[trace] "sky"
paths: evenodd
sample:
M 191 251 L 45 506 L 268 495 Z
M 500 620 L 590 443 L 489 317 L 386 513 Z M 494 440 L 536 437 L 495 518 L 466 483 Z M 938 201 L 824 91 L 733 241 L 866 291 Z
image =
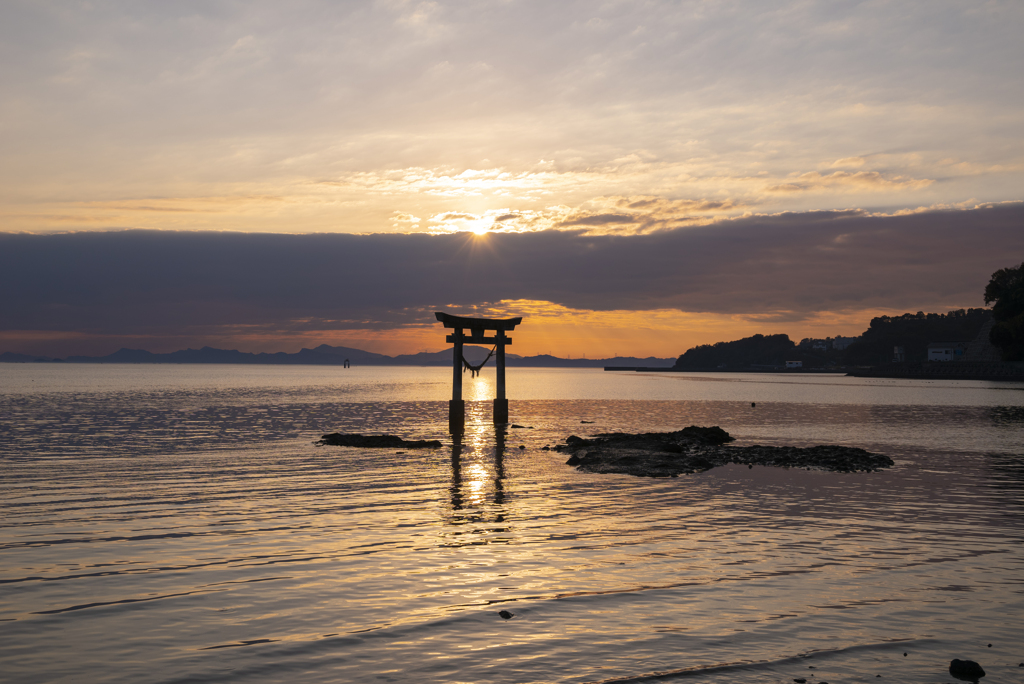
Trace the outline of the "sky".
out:
M 8 0 L 0 8 L 0 351 L 56 355 L 109 353 L 121 347 L 166 351 L 206 345 L 254 351 L 291 351 L 324 343 L 394 354 L 445 348 L 432 312 L 525 317 L 510 351 L 521 354 L 677 356 L 693 345 L 779 332 L 799 338 L 860 334 L 874 315 L 979 307 L 991 272 L 1024 262 L 1024 3 L 1007 1 L 718 2 L 481 0 L 473 2 L 24 2 Z

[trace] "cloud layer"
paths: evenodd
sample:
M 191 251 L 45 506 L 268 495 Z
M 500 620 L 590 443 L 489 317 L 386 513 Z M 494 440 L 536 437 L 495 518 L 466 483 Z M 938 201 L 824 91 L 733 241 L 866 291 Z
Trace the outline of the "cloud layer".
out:
M 634 235 L 590 235 L 581 230 L 488 234 L 319 234 L 303 235 L 130 231 L 41 235 L 0 233 L 0 324 L 3 330 L 102 335 L 193 336 L 196 341 L 254 333 L 401 329 L 433 325 L 432 310 L 504 312 L 510 300 L 529 300 L 578 310 L 638 312 L 671 309 L 684 312 L 741 315 L 768 321 L 798 321 L 824 312 L 877 310 L 910 311 L 981 306 L 981 292 L 993 271 L 1024 259 L 1024 203 L 968 209 L 874 216 L 860 212 L 825 212 L 754 217 Z
M 548 216 L 567 209 L 584 212 L 599 198 L 659 198 L 696 221 L 719 216 L 851 208 L 894 210 L 951 203 L 1019 200 L 1024 181 L 1024 5 L 1014 0 L 968 3 L 940 0 L 925 3 L 696 1 L 603 2 L 356 0 L 340 3 L 325 0 L 181 3 L 11 1 L 0 6 L 0 148 L 0 218 L 5 229 L 35 231 L 134 228 L 284 232 L 361 232 L 474 229 L 480 225 L 429 221 L 446 214 Z M 594 226 L 599 218 L 580 215 L 578 225 Z

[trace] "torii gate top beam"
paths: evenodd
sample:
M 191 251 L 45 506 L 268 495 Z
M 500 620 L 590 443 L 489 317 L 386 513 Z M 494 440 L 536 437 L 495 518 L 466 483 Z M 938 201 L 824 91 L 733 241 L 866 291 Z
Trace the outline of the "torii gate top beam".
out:
M 483 330 L 514 330 L 516 326 L 522 322 L 522 317 L 518 317 L 509 319 L 490 319 L 463 317 L 455 316 L 441 312 L 435 312 L 436 319 L 441 322 L 445 328 L 460 329 Z

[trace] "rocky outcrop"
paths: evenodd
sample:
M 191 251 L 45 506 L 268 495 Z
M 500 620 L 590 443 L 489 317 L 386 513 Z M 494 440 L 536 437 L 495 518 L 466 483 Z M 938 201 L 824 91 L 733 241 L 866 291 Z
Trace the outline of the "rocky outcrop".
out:
M 321 436 L 323 437 L 315 443 L 319 446 L 327 445 L 332 446 L 343 446 L 365 448 L 402 448 L 409 449 L 440 448 L 443 444 L 437 440 L 420 440 L 408 441 L 392 435 L 368 435 L 332 433 Z
M 590 439 L 570 436 L 564 445 L 556 445 L 556 450 L 570 454 L 567 465 L 574 465 L 580 472 L 599 473 L 616 473 L 650 477 L 670 477 L 701 472 L 730 463 L 736 464 L 802 468 L 840 472 L 875 471 L 895 464 L 889 457 L 854 447 L 821 445 L 812 447 L 766 446 L 757 445 L 743 447 L 727 446 L 734 438 L 717 426 L 708 428 L 692 426 L 676 432 L 635 434 L 619 433 L 603 434 Z
M 949 669 L 949 673 L 954 677 L 963 681 L 977 682 L 980 678 L 987 675 L 981 665 L 974 661 L 968 660 L 953 659 L 950 664 Z

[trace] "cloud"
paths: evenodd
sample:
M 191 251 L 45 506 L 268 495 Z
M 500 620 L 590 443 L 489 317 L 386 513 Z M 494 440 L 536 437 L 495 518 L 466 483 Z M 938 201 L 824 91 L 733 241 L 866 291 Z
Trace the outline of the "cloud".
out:
M 596 197 L 581 207 L 571 210 L 561 209 L 557 216 L 551 216 L 550 227 L 562 229 L 573 229 L 581 226 L 588 227 L 588 234 L 638 234 L 677 227 L 683 225 L 702 225 L 714 222 L 730 215 L 735 216 L 750 207 L 743 202 L 731 199 L 719 200 L 674 200 L 653 196 L 640 196 L 618 197 Z
M 589 235 L 638 234 L 683 225 L 706 224 L 740 212 L 746 207 L 742 202 L 731 200 L 669 200 L 664 198 L 645 196 L 615 197 L 596 197 L 577 207 L 558 205 L 536 210 L 502 208 L 489 210 L 479 214 L 463 212 L 443 212 L 432 216 L 428 222 L 435 225 L 432 232 L 533 232 L 547 230 L 564 230 L 579 231 L 582 227 Z
M 944 0 L 922 3 L 729 2 L 553 3 L 536 0 L 472 3 L 391 0 L 307 1 L 298 6 L 255 0 L 247 3 L 4 3 L 0 11 L 0 40 L 9 59 L 2 60 L 0 191 L 4 219 L 42 211 L 39 221 L 18 220 L 17 229 L 46 230 L 56 227 L 42 215 L 67 215 L 60 203 L 109 202 L 132 208 L 133 221 L 110 217 L 109 226 L 185 228 L 170 212 L 145 211 L 155 198 L 311 193 L 325 205 L 318 216 L 296 218 L 294 204 L 257 227 L 230 211 L 199 217 L 191 227 L 239 230 L 376 232 L 387 228 L 393 210 L 424 217 L 449 211 L 532 210 L 579 205 L 601 195 L 734 200 L 762 211 L 798 211 L 851 206 L 902 208 L 977 198 L 981 201 L 1018 200 L 1024 172 L 1024 81 L 1020 34 L 1024 8 L 1019 2 L 967 3 Z M 848 172 L 805 176 L 814 168 Z
M 862 211 L 793 213 L 751 217 L 632 235 L 595 235 L 579 230 L 470 234 L 316 234 L 302 235 L 134 231 L 41 235 L 0 233 L 0 329 L 135 335 L 223 334 L 230 329 L 307 332 L 319 330 L 382 329 L 432 325 L 431 311 L 497 305 L 510 299 L 548 302 L 575 310 L 640 311 L 656 309 L 787 318 L 861 309 L 934 310 L 956 306 L 981 306 L 981 293 L 992 271 L 1017 263 L 1024 254 L 1024 204 L 1012 203 L 965 210 L 929 211 L 896 216 L 874 216 Z
M 600 226 L 609 224 L 636 223 L 636 219 L 633 215 L 621 214 L 590 214 L 588 215 L 577 216 L 565 220 L 561 222 L 561 226 L 576 226 L 580 225 L 595 226 Z
M 419 228 L 421 222 L 420 218 L 414 215 L 395 211 L 390 219 L 391 222 L 400 230 L 412 229 L 414 230 Z
M 849 172 L 837 171 L 830 174 L 823 174 L 816 172 L 803 173 L 784 183 L 768 186 L 768 192 L 789 193 L 840 189 L 851 192 L 861 192 L 865 190 L 881 190 L 885 191 L 914 190 L 929 187 L 935 180 L 909 178 L 902 176 L 888 176 L 876 171 Z

